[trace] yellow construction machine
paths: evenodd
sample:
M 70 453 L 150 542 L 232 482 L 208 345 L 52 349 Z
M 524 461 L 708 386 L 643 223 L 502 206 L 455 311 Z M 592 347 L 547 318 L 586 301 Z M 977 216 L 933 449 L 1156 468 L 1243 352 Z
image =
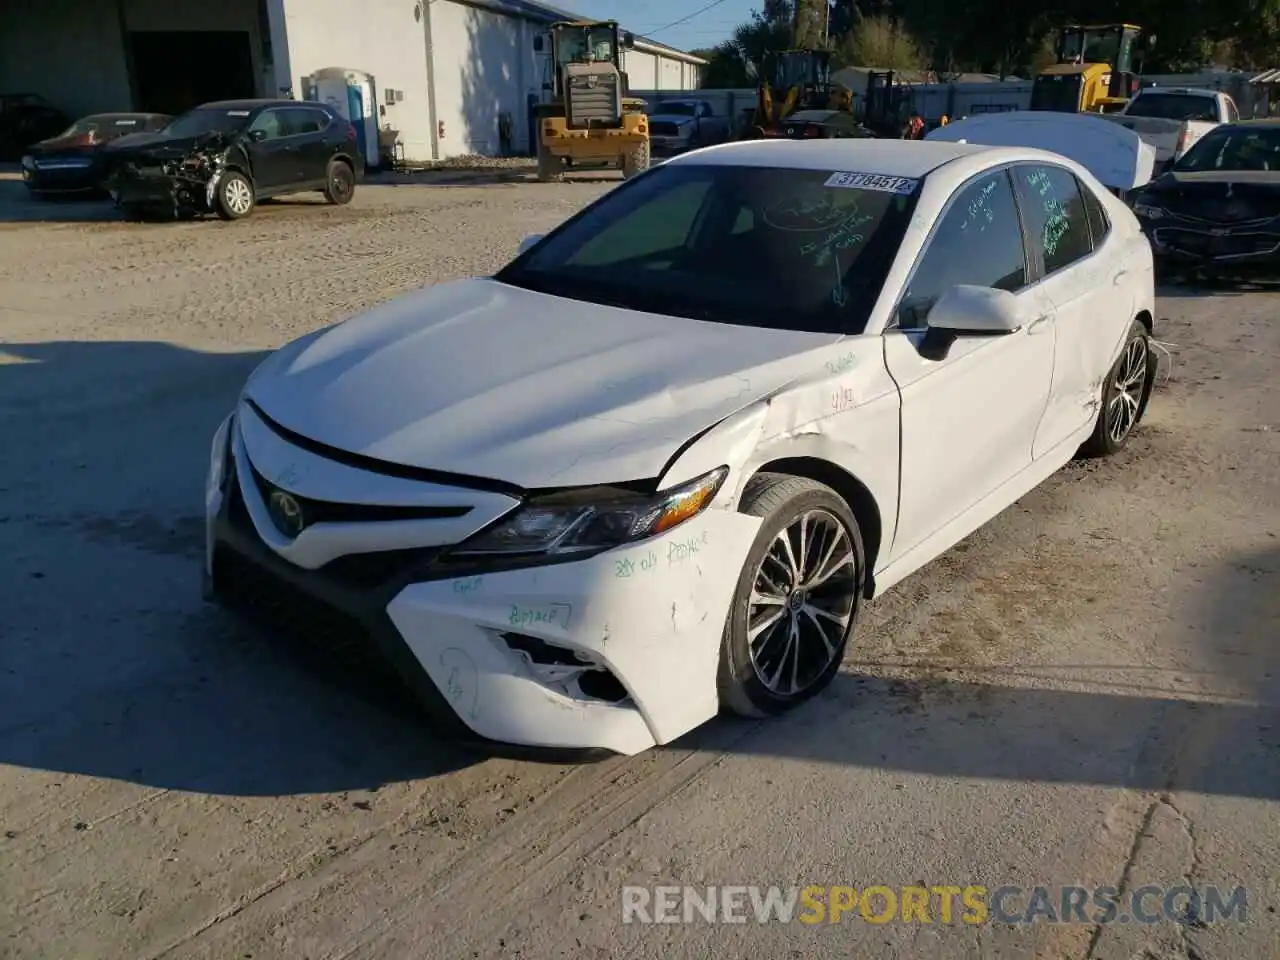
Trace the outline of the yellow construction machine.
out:
M 539 181 L 561 179 L 566 167 L 619 166 L 627 179 L 648 169 L 650 160 L 650 137 L 644 100 L 629 97 L 627 75 L 622 69 L 622 47 L 634 45 L 633 35 L 620 33 L 617 21 L 568 21 L 552 24 L 547 35 L 535 40 L 535 50 L 549 54 L 546 62 L 549 75 L 543 86 L 550 99 L 536 107 Z
M 1031 110 L 1080 113 L 1089 112 L 1102 113 L 1118 111 L 1138 90 L 1138 75 L 1134 69 L 1134 60 L 1155 38 L 1142 43 L 1142 27 L 1130 24 L 1114 24 L 1086 26 L 1072 24 L 1058 31 L 1056 53 L 1057 63 L 1043 70 L 1033 83 Z
M 823 50 L 797 49 L 780 52 L 771 58 L 757 88 L 757 104 L 744 138 L 753 139 L 790 136 L 786 122 L 790 118 L 801 122 L 816 118 L 819 123 L 806 125 L 805 129 L 823 127 L 840 128 L 843 136 L 844 120 L 853 127 L 853 100 L 851 90 L 831 84 L 830 53 Z

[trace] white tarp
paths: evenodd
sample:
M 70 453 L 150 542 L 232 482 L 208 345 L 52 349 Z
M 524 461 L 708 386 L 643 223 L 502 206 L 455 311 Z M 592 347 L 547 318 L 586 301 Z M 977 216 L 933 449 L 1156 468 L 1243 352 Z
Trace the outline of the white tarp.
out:
M 1017 146 L 1044 149 L 1072 159 L 1086 168 L 1105 186 L 1126 192 L 1151 181 L 1156 161 L 1156 150 L 1133 132 L 1098 115 L 1035 111 L 1016 111 L 1000 113 L 979 114 L 952 122 L 929 133 L 926 139 L 950 142 L 966 142 L 991 146 Z

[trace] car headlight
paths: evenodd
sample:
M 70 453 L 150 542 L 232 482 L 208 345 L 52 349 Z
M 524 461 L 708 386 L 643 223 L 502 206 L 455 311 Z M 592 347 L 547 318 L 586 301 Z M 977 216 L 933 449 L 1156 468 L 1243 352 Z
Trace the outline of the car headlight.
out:
M 1136 201 L 1133 205 L 1133 209 L 1136 215 L 1149 219 L 1154 220 L 1162 218 L 1166 212 L 1163 208 L 1143 201 Z
M 29 155 L 24 155 L 21 159 L 21 166 L 27 170 L 34 170 L 36 166 L 34 158 Z
M 231 452 L 231 443 L 234 413 L 224 419 L 217 429 L 212 440 L 209 467 L 206 482 L 206 501 L 211 503 L 214 496 L 223 491 L 227 477 L 227 468 Z
M 605 488 L 572 492 L 572 503 L 565 500 L 566 494 L 534 499 L 449 552 L 451 556 L 502 555 L 533 555 L 567 557 L 595 553 L 664 533 L 702 512 L 712 503 L 727 476 L 729 467 L 722 466 L 692 481 L 649 497 L 620 495 Z

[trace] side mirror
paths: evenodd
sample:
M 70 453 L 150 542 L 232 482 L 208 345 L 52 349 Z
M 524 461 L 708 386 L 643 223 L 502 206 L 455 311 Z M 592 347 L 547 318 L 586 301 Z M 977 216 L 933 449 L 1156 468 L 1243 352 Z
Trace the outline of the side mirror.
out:
M 542 52 L 544 48 L 544 37 L 540 35 L 533 37 L 533 48 L 535 52 Z
M 249 130 L 248 139 L 254 143 L 259 143 L 265 140 L 268 137 L 266 131 L 259 129 Z
M 1006 335 L 1015 332 L 1023 326 L 1016 296 L 1010 292 L 988 287 L 968 285 L 957 285 L 947 289 L 934 304 L 928 315 L 928 327 L 959 335 L 980 336 Z
M 636 43 L 636 39 L 634 34 L 630 32 L 624 32 L 622 36 L 622 47 L 629 49 L 634 48 Z
M 947 289 L 929 309 L 926 334 L 920 345 L 921 355 L 930 360 L 944 360 L 958 337 L 984 337 L 1009 335 L 1021 329 L 1023 324 L 1017 299 L 1013 293 L 993 288 L 969 285 L 957 285 Z
M 542 240 L 545 235 L 541 234 L 536 234 L 525 237 L 520 244 L 517 252 L 517 256 L 522 255 Z

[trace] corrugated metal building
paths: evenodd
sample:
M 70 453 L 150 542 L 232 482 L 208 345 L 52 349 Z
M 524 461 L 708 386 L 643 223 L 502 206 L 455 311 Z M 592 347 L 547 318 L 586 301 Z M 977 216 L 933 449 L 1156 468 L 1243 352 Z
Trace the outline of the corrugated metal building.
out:
M 4 28 L 0 32 L 0 92 L 39 94 L 72 115 L 132 108 L 176 113 L 199 102 L 230 97 L 304 95 L 306 77 L 323 68 L 340 67 L 373 75 L 381 125 L 398 129 L 407 160 L 442 159 L 463 154 L 500 152 L 499 116 L 509 114 L 516 151 L 529 146 L 529 103 L 541 98 L 547 71 L 546 56 L 534 50 L 534 38 L 554 21 L 575 18 L 574 14 L 531 0 L 92 0 L 5 0 Z M 639 39 L 623 58 L 632 88 L 680 90 L 698 88 L 704 60 L 663 45 Z

